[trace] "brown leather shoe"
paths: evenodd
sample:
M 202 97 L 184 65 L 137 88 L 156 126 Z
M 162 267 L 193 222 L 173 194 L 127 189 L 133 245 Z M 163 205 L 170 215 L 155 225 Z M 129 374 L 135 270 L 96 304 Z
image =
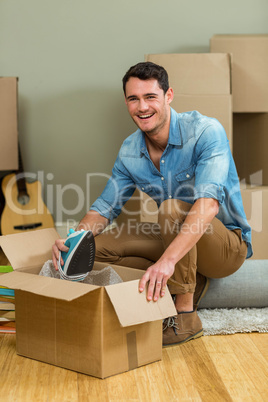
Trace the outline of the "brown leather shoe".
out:
M 202 298 L 203 298 L 207 291 L 209 286 L 210 281 L 209 278 L 206 277 L 198 272 L 196 274 L 196 286 L 193 299 L 193 306 L 194 310 L 196 310 Z
M 173 317 L 169 317 L 163 321 L 163 346 L 169 346 L 177 344 L 182 344 L 188 341 L 202 336 L 203 334 L 203 330 L 201 321 L 196 311 L 191 312 L 182 312 Z

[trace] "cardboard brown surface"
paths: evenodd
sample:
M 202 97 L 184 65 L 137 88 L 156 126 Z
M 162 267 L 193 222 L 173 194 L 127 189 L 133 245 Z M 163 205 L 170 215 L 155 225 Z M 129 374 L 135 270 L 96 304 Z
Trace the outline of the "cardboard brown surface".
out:
M 153 322 L 147 323 L 140 325 L 134 325 L 122 328 L 119 324 L 115 311 L 109 298 L 107 296 L 102 299 L 104 303 L 103 308 L 104 313 L 103 318 L 103 335 L 104 339 L 103 346 L 103 357 L 104 377 L 105 377 L 116 370 L 116 366 L 120 367 L 120 371 L 126 371 L 133 368 L 147 364 L 153 361 L 160 360 L 162 356 L 162 348 L 158 348 L 162 341 L 162 320 L 158 320 Z
M 210 51 L 213 53 L 232 53 L 232 79 L 233 109 L 234 112 L 268 112 L 268 34 L 264 35 L 214 35 L 210 41 Z
M 101 293 L 101 288 L 98 291 L 91 293 L 71 302 L 61 301 L 51 298 L 44 297 L 27 292 L 20 291 L 16 291 L 16 341 L 17 353 L 30 358 L 98 377 L 102 377 L 102 327 L 101 312 L 102 308 Z
M 223 94 L 227 95 L 231 93 L 230 82 L 230 56 L 226 54 L 196 53 L 194 54 L 149 54 L 145 56 L 145 60 L 153 62 L 162 66 L 167 70 L 169 77 L 169 82 L 176 95 L 182 94 L 187 95 L 210 95 Z
M 150 61 L 162 66 L 167 70 L 169 77 L 169 84 L 173 89 L 175 94 L 171 106 L 178 112 L 186 112 L 196 110 L 204 115 L 218 119 L 225 129 L 232 151 L 232 108 L 231 85 L 231 58 L 229 54 L 200 53 L 194 54 L 150 54 L 145 56 L 146 61 Z
M 195 110 L 206 116 L 216 118 L 223 126 L 225 130 L 232 151 L 233 138 L 232 129 L 232 95 L 175 95 L 171 105 L 176 111 L 180 113 Z
M 251 226 L 252 230 L 252 237 L 253 255 L 252 259 L 268 259 L 268 246 L 267 248 L 268 240 L 268 186 L 254 186 L 244 188 L 241 192 L 245 211 L 248 221 Z
M 143 271 L 124 267 L 113 266 L 125 282 L 120 284 L 101 287 L 86 284 L 39 276 L 36 264 L 40 263 L 39 272 L 48 256 L 48 249 L 51 257 L 51 247 L 58 235 L 54 229 L 46 229 L 38 231 L 0 237 L 0 243 L 11 260 L 15 261 L 17 270 L 0 277 L 0 284 L 15 289 L 16 311 L 17 350 L 18 354 L 87 374 L 102 378 L 135 368 L 148 363 L 161 359 L 162 345 L 162 319 L 177 313 L 169 291 L 159 302 L 147 302 L 145 293 L 141 295 L 138 290 L 139 279 L 143 275 Z M 99 269 L 104 268 L 107 264 L 95 263 L 94 268 Z M 18 255 L 14 259 L 14 249 Z M 34 262 L 31 256 L 34 251 Z M 28 264 L 24 269 L 23 263 Z
M 268 160 L 267 156 L 268 144 L 268 113 L 234 113 L 233 117 L 234 131 L 234 158 L 237 168 L 240 180 L 245 180 L 247 184 L 258 185 L 268 186 Z
M 54 228 L 48 228 L 41 231 L 31 231 L 12 235 L 0 236 L 0 245 L 6 255 L 10 255 L 10 262 L 14 270 L 24 268 L 41 266 L 47 260 L 51 259 L 52 247 L 56 239 L 60 237 Z
M 73 282 L 61 280 L 55 281 L 54 278 L 45 277 L 34 274 L 18 271 L 14 271 L 9 274 L 4 275 L 1 279 L 1 285 L 7 287 L 12 288 L 16 290 L 21 290 L 33 293 L 42 296 L 56 298 L 60 300 L 71 301 L 88 293 L 94 290 L 98 289 L 98 286 L 90 285 L 86 285 L 82 283 L 77 282 Z
M 176 314 L 175 306 L 170 303 L 169 298 L 160 298 L 157 303 L 146 301 L 146 292 L 140 293 L 138 290 L 139 280 L 117 284 L 105 287 L 107 293 L 113 305 L 121 325 L 124 326 L 128 326 L 156 320 L 163 320 L 166 315 L 171 316 Z
M 18 169 L 18 116 L 17 93 L 17 78 L 13 77 L 0 77 L 0 144 L 1 142 L 0 151 L 0 170 L 13 170 Z

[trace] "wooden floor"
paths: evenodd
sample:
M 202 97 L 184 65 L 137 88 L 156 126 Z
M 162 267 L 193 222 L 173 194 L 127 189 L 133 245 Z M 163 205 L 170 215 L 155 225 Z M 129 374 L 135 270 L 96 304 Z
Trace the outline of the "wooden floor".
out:
M 15 346 L 16 335 L 0 335 L 0 401 L 8 402 L 21 401 L 58 401 L 62 402 L 91 401 L 153 401 L 209 401 L 213 402 L 224 401 L 268 401 L 268 334 L 250 333 L 252 334 L 238 334 L 225 336 L 206 336 L 182 345 L 163 349 L 163 360 L 125 373 L 102 380 L 42 363 L 16 355 Z

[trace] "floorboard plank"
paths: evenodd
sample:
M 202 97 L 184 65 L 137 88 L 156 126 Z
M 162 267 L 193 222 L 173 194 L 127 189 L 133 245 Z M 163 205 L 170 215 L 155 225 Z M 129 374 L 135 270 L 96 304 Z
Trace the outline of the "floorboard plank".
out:
M 16 394 L 16 398 L 15 400 L 19 402 L 30 401 L 42 402 L 48 399 L 49 382 L 50 372 L 50 368 L 45 364 L 40 362 L 25 358 L 21 358 L 22 362 L 21 369 L 21 373 L 17 385 Z
M 245 336 L 245 334 L 237 334 L 232 337 L 228 337 L 227 340 L 230 344 L 246 375 L 248 382 L 252 382 L 256 390 L 262 397 L 266 402 L 268 399 L 268 370 L 267 361 L 253 341 L 249 336 Z M 268 341 L 268 338 L 265 339 Z
M 18 380 L 21 374 L 21 366 L 23 362 L 23 359 L 19 359 L 15 351 L 15 336 L 0 335 L 1 340 L 0 345 L 0 389 L 1 391 L 0 396 L 0 400 L 7 401 L 14 401 L 16 396 L 17 390 Z
M 255 344 L 262 355 L 266 360 L 268 363 L 268 333 L 251 333 L 250 332 L 249 337 L 254 343 Z
M 78 373 L 58 367 L 50 365 L 46 365 L 49 370 L 49 379 L 48 402 L 58 402 L 60 401 L 65 402 L 78 402 L 79 398 L 78 397 Z
M 178 399 L 182 401 L 202 401 L 198 391 L 187 364 L 182 353 L 180 346 L 173 346 L 175 347 L 165 348 L 163 352 L 163 373 L 164 379 L 169 386 L 169 390 L 170 400 L 174 401 Z
M 157 362 L 147 365 L 135 370 L 135 376 L 139 394 L 139 401 L 151 402 L 153 400 L 156 402 L 166 401 L 165 400 L 169 401 L 168 397 L 169 395 L 169 387 L 163 376 L 163 366 L 162 362 Z
M 106 379 L 107 389 L 108 393 L 109 401 L 139 401 L 139 397 L 137 385 L 134 371 L 136 370 L 131 370 L 131 371 L 123 373 L 118 376 L 113 376 Z
M 247 351 L 247 346 L 242 355 L 245 356 L 245 360 L 241 361 L 240 356 L 240 348 L 238 347 L 236 335 L 230 335 L 220 339 L 217 337 L 212 337 L 210 340 L 206 339 L 204 344 L 209 344 L 209 353 L 218 373 L 226 387 L 229 394 L 233 400 L 240 400 L 257 401 L 262 401 L 262 397 L 261 394 L 255 386 L 254 380 L 248 375 L 244 364 L 248 356 Z
M 78 398 L 79 402 L 84 402 L 90 400 L 90 399 L 95 402 L 109 402 L 108 392 L 107 387 L 107 382 L 93 377 L 81 374 L 78 374 Z
M 207 402 L 222 401 L 231 401 L 231 398 L 225 385 L 217 371 L 209 353 L 208 352 L 203 341 L 203 338 L 199 338 L 193 342 L 189 342 L 185 344 L 181 345 L 182 353 L 189 369 L 192 377 L 195 383 L 201 399 Z

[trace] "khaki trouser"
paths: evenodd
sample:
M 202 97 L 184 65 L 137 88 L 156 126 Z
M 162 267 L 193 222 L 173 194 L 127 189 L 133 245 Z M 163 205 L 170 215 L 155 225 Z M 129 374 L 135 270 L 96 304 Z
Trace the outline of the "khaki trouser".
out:
M 132 220 L 118 228 L 107 230 L 95 238 L 96 244 L 96 261 L 136 268 L 145 270 L 158 260 L 168 246 L 177 235 L 192 205 L 179 200 L 166 200 L 160 205 L 158 223 L 138 223 L 134 224 Z M 196 285 L 196 270 L 205 276 L 212 278 L 220 278 L 228 276 L 238 270 L 245 260 L 247 253 L 247 246 L 241 237 L 241 230 L 229 230 L 215 217 L 209 227 L 197 243 L 175 266 L 175 272 L 168 282 L 169 291 L 173 294 L 193 293 Z M 185 229 L 194 232 L 195 227 Z

